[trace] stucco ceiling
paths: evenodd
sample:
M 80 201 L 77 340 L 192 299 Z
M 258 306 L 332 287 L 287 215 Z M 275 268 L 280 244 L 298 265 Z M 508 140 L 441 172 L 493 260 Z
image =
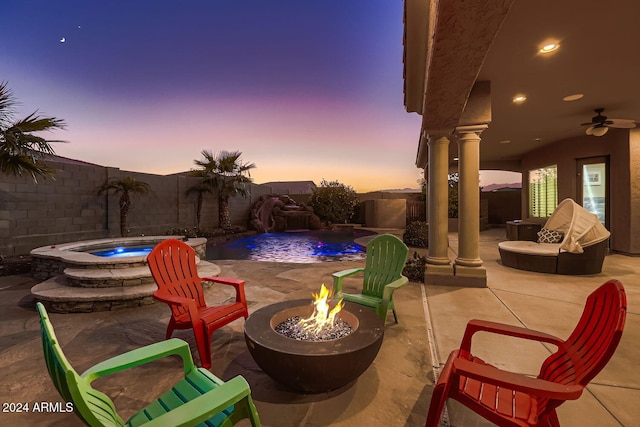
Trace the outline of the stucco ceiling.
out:
M 635 0 L 616 0 L 609 2 L 590 0 L 515 0 L 488 52 L 477 79 L 491 81 L 492 122 L 482 134 L 481 159 L 482 164 L 519 159 L 527 152 L 559 140 L 575 137 L 596 138 L 585 134 L 586 127 L 579 124 L 590 121 L 596 107 L 604 107 L 607 118 L 630 119 L 640 122 L 640 59 L 638 55 L 640 36 L 640 2 Z M 561 47 L 552 54 L 544 56 L 537 53 L 540 45 L 547 39 L 556 39 Z M 527 101 L 517 106 L 511 99 L 518 93 L 526 94 Z M 577 93 L 585 94 L 583 98 L 572 102 L 563 101 L 563 97 Z

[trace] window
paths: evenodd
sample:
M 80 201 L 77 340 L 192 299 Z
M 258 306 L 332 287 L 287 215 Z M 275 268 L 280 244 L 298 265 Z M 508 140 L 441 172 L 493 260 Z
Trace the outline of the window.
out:
M 542 168 L 529 171 L 529 213 L 530 217 L 536 217 L 540 218 L 549 217 L 553 212 L 557 206 L 557 165 L 553 165 Z

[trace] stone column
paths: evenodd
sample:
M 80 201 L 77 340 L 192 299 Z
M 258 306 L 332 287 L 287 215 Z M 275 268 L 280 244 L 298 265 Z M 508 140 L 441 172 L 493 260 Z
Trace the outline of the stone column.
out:
M 459 242 L 458 255 L 454 263 L 455 272 L 456 276 L 465 276 L 476 277 L 484 281 L 486 287 L 486 270 L 482 267 L 482 261 L 479 256 L 480 199 L 479 188 L 479 168 L 480 134 L 488 125 L 473 125 L 471 126 L 461 126 L 457 128 L 459 151 L 459 227 L 458 236 Z
M 453 273 L 448 254 L 448 147 L 450 142 L 448 138 L 444 136 L 435 137 L 429 136 L 428 143 L 429 160 L 428 171 L 428 194 L 429 198 L 428 209 L 428 217 L 429 229 L 428 244 L 429 248 L 427 260 L 427 274 L 452 275 Z

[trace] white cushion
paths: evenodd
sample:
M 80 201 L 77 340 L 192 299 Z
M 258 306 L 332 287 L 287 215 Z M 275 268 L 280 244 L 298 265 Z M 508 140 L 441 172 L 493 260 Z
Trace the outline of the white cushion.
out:
M 560 243 L 540 243 L 528 241 L 505 241 L 499 243 L 499 249 L 517 253 L 546 256 L 558 256 L 560 249 Z

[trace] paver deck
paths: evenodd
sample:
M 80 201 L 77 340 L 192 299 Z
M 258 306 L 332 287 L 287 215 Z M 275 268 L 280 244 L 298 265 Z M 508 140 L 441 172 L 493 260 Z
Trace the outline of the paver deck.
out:
M 640 259 L 618 255 L 607 255 L 602 273 L 585 277 L 552 275 L 515 270 L 500 265 L 497 242 L 505 238 L 503 229 L 481 232 L 481 254 L 488 276 L 488 288 L 461 288 L 413 283 L 394 294 L 400 322 L 397 326 L 389 319 L 382 348 L 374 363 L 357 382 L 330 393 L 307 395 L 291 392 L 262 373 L 248 353 L 242 332 L 243 321 L 239 320 L 216 332 L 213 337 L 213 372 L 226 380 L 240 373 L 247 378 L 264 426 L 423 426 L 434 381 L 432 365 L 443 364 L 450 350 L 458 346 L 467 321 L 472 318 L 490 319 L 539 329 L 565 338 L 577 322 L 587 295 L 606 280 L 616 277 L 625 285 L 629 306 L 626 327 L 616 354 L 579 400 L 565 403 L 558 410 L 563 427 L 606 426 L 635 426 L 640 416 L 640 375 Z M 25 276 L 0 277 L 0 364 L 4 374 L 0 384 L 0 401 L 5 402 L 59 402 L 60 398 L 48 377 L 42 356 L 38 320 L 28 291 L 35 281 Z M 163 303 L 144 307 L 99 313 L 51 314 L 53 324 L 70 361 L 80 372 L 97 362 L 131 349 L 163 339 L 170 311 Z M 331 273 L 346 268 L 363 265 L 364 261 L 311 264 L 290 264 L 247 261 L 217 261 L 222 276 L 245 279 L 250 312 L 271 302 L 309 297 L 322 283 L 331 284 Z M 124 418 L 158 395 L 181 374 L 178 360 L 168 359 L 102 380 L 94 384 L 111 396 Z M 541 360 L 551 351 L 544 346 L 511 339 L 505 342 L 479 335 L 473 346 L 480 356 L 500 367 L 535 375 Z M 25 426 L 68 426 L 81 425 L 72 413 L 0 413 L 0 425 Z M 454 402 L 448 405 L 451 425 L 462 427 L 492 425 Z M 228 290 L 218 294 L 215 286 L 206 291 L 209 302 L 223 301 L 232 297 Z M 190 331 L 179 331 L 175 335 L 188 341 L 195 350 L 195 342 Z M 450 234 L 451 258 L 455 258 L 457 235 Z M 492 352 L 497 345 L 511 347 L 509 352 Z M 434 333 L 428 334 L 427 317 Z M 356 279 L 348 284 L 355 287 Z

